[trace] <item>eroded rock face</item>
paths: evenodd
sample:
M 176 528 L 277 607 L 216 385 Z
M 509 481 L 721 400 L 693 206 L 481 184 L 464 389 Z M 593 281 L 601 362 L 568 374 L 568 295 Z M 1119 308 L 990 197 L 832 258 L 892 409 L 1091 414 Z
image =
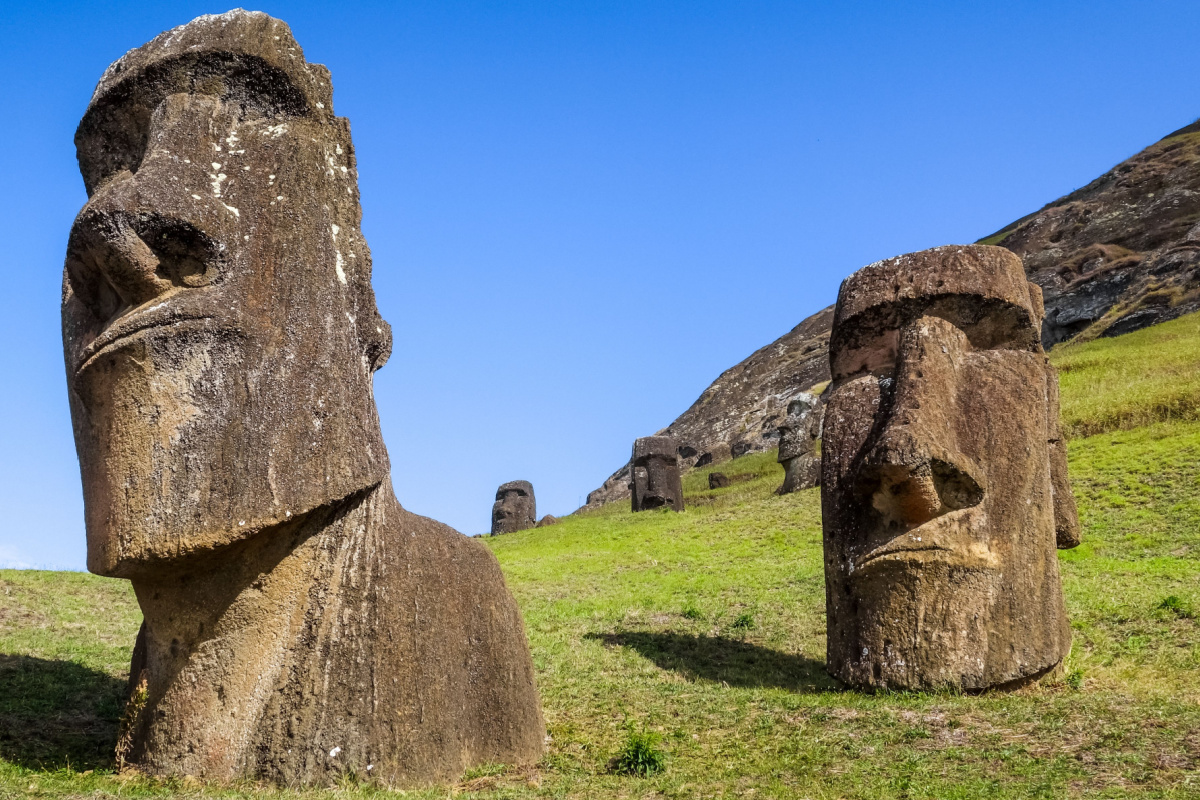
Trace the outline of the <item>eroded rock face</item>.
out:
M 1054 669 L 1069 651 L 1070 637 L 1055 549 L 1079 543 L 1079 527 L 1067 477 L 1065 448 L 1059 434 L 1057 378 L 1041 347 L 1041 290 L 1027 281 L 1020 260 L 1006 249 L 953 245 L 874 263 L 847 278 L 840 290 L 830 347 L 833 378 L 824 420 L 822 493 L 827 604 L 828 668 L 833 675 L 853 686 L 922 689 L 946 686 L 974 690 L 1025 680 Z
M 676 511 L 683 511 L 684 504 L 677 450 L 678 446 L 674 439 L 663 436 L 642 437 L 635 441 L 630 466 L 632 478 L 631 482 L 632 508 L 634 512 L 666 507 Z
M 501 485 L 497 490 L 492 512 L 491 534 L 494 535 L 519 531 L 534 527 L 536 523 L 536 503 L 532 484 L 527 481 L 512 481 Z
M 787 416 L 779 428 L 780 442 L 777 461 L 785 468 L 785 479 L 777 493 L 785 494 L 812 488 L 820 484 L 820 461 L 815 454 L 816 441 L 820 437 L 823 411 L 816 398 L 809 395 L 804 395 L 789 403 Z
M 375 308 L 369 250 L 361 234 L 356 168 L 347 120 L 334 116 L 329 71 L 306 61 L 286 25 L 261 13 L 237 11 L 196 19 L 123 56 L 103 74 L 75 137 L 89 199 L 71 229 L 65 265 L 62 313 L 67 378 L 85 499 L 89 570 L 132 580 L 145 620 L 133 661 L 133 681 L 145 689 L 145 704 L 132 704 L 123 760 L 146 773 L 225 780 L 244 776 L 287 784 L 329 783 L 349 769 L 397 785 L 452 779 L 474 763 L 535 761 L 542 749 L 544 729 L 521 618 L 490 551 L 440 523 L 406 512 L 394 497 L 372 392 L 372 375 L 389 357 L 392 333 Z

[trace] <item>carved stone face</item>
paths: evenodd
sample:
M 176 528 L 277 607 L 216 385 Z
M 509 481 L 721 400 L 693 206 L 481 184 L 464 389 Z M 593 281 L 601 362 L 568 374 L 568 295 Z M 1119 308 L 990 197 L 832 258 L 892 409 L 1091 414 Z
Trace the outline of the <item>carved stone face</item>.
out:
M 354 158 L 347 122 L 333 116 L 328 70 L 306 63 L 286 26 L 261 14 L 225 27 L 221 17 L 205 17 L 122 57 L 103 76 L 75 138 L 89 199 L 72 227 L 66 256 L 62 311 L 66 369 L 85 498 L 90 570 L 121 577 L 219 547 L 379 483 L 389 470 L 372 395 L 372 373 L 390 353 L 390 329 L 378 316 L 370 283 L 370 253 L 362 237 Z
M 631 487 L 633 512 L 665 507 L 681 512 L 684 507 L 683 494 L 678 464 L 677 445 L 674 439 L 666 436 L 641 437 L 635 441 L 631 465 L 632 476 Z
M 1020 259 L 1000 247 L 944 247 L 891 259 L 862 269 L 842 283 L 831 340 L 832 385 L 824 418 L 822 487 L 828 628 L 828 667 L 835 676 L 853 685 L 900 688 L 951 686 L 973 689 L 1000 685 L 1042 673 L 1062 661 L 1070 642 L 1055 549 L 1078 543 L 1078 529 L 1058 427 L 1057 380 L 1040 347 L 1041 293 L 1026 281 Z
M 779 427 L 780 442 L 777 460 L 782 463 L 799 456 L 813 453 L 816 439 L 820 436 L 820 413 L 817 409 L 815 398 L 803 396 L 789 402 L 785 419 Z
M 497 491 L 492 513 L 492 534 L 510 533 L 531 528 L 536 524 L 536 509 L 534 492 L 531 484 L 526 481 L 513 481 L 501 485 Z

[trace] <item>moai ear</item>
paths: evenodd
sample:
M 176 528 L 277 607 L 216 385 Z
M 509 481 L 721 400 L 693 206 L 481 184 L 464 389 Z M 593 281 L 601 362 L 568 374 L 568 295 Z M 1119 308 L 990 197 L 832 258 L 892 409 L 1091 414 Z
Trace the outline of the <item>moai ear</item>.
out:
M 1052 496 L 1057 545 L 1058 549 L 1071 549 L 1081 544 L 1081 532 L 1076 504 L 1071 488 L 1068 474 L 1066 444 L 1061 434 L 1058 378 L 1056 369 L 1047 360 L 1046 368 L 1048 446 Z

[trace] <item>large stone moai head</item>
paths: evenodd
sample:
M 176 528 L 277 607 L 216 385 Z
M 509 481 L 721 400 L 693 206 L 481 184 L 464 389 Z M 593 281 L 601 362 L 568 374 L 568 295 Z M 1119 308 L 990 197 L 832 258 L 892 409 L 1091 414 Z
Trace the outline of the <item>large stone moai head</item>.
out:
M 355 158 L 347 120 L 334 116 L 329 71 L 306 61 L 286 25 L 264 14 L 239 11 L 204 17 L 168 32 L 117 60 L 102 76 L 76 134 L 77 155 L 89 198 L 71 230 L 65 266 L 62 313 L 67 376 L 85 499 L 89 570 L 105 575 L 131 577 L 149 568 L 222 546 L 379 483 L 389 471 L 372 394 L 372 374 L 390 355 L 391 330 L 378 313 L 371 287 L 371 256 L 362 235 Z
M 491 534 L 494 535 L 519 531 L 534 527 L 537 523 L 535 494 L 532 485 L 529 481 L 511 481 L 501 485 L 497 490 L 492 512 Z
M 779 427 L 780 442 L 777 460 L 785 468 L 785 479 L 777 493 L 785 494 L 815 487 L 820 484 L 820 462 L 815 453 L 816 442 L 821 434 L 823 410 L 816 398 L 809 395 L 803 395 L 789 402 L 786 419 Z
M 1026 280 L 1020 258 L 996 246 L 951 246 L 905 255 L 865 267 L 841 284 L 830 345 L 832 377 L 824 423 L 822 492 L 827 603 L 828 668 L 837 678 L 855 686 L 921 689 L 944 686 L 978 690 L 1038 676 L 1058 665 L 1069 650 L 1070 637 L 1055 549 L 1079 543 L 1079 530 L 1058 423 L 1057 378 L 1040 345 L 1041 291 Z
M 677 444 L 673 438 L 665 436 L 652 436 L 637 439 L 634 444 L 631 465 L 632 510 L 635 512 L 663 507 L 667 507 L 675 511 L 682 511 L 684 507 L 683 493 L 678 462 Z

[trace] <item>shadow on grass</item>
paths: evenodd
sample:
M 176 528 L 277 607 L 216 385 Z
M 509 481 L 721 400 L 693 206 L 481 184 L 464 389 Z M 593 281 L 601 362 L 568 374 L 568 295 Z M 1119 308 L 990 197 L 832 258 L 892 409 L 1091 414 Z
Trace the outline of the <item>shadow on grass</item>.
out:
M 839 691 L 841 686 L 826 673 L 824 662 L 798 655 L 784 653 L 730 638 L 702 636 L 673 632 L 623 632 L 619 633 L 589 633 L 584 638 L 602 641 L 605 645 L 629 647 L 662 668 L 678 672 L 690 678 L 722 682 L 732 687 L 769 687 L 809 693 Z
M 127 681 L 71 661 L 41 659 L 27 656 L 0 654 L 0 758 L 30 769 L 54 769 L 68 766 L 79 771 L 112 767 L 118 727 L 127 689 Z

